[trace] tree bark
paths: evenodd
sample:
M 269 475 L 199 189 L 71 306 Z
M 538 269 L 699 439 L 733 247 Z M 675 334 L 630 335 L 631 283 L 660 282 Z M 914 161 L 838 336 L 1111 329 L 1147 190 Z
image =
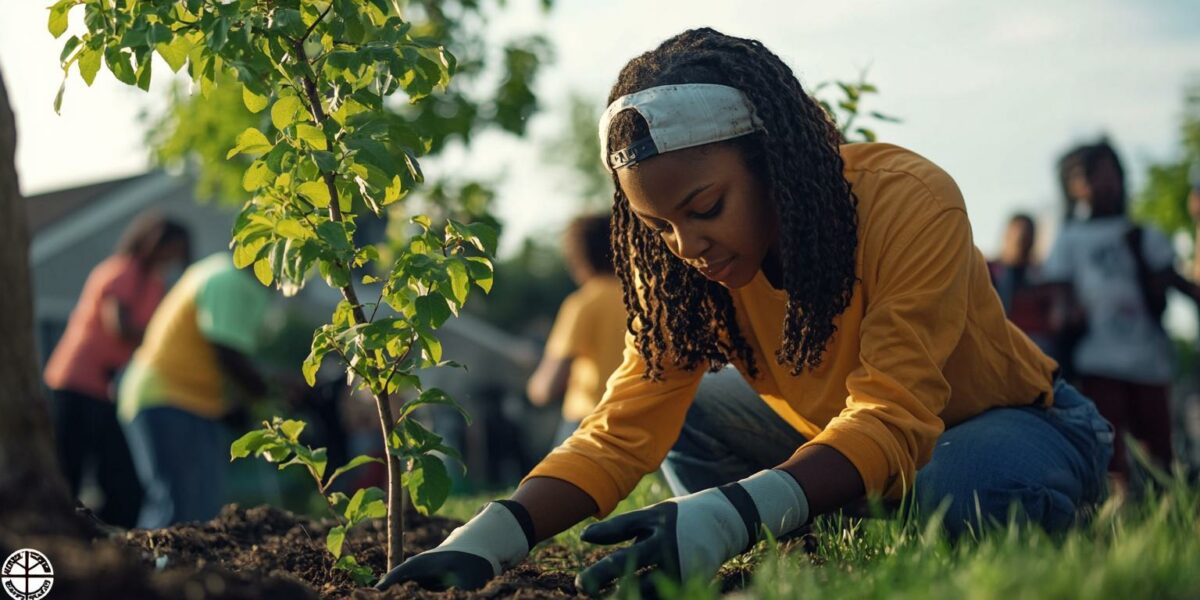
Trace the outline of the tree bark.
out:
M 27 220 L 15 165 L 16 131 L 15 119 L 9 103 L 3 78 L 0 73 L 0 291 L 0 378 L 0 529 L 19 534 L 57 532 L 74 510 L 58 466 L 46 406 L 41 396 L 33 333 L 33 312 L 29 272 Z

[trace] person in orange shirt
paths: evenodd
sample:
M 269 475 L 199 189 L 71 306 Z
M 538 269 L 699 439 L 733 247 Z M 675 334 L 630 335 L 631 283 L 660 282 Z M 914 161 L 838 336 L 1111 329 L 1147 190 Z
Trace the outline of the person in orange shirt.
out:
M 575 218 L 569 226 L 564 237 L 564 252 L 570 275 L 580 288 L 564 299 L 552 329 L 541 361 L 527 385 L 527 394 L 533 405 L 544 406 L 562 398 L 562 420 L 554 439 L 554 446 L 561 444 L 578 428 L 579 424 L 599 403 L 609 377 L 621 363 L 626 327 L 626 315 L 621 284 L 613 273 L 610 244 L 610 218 L 607 214 Z
M 133 527 L 143 498 L 123 431 L 117 421 L 113 380 L 128 363 L 165 291 L 164 274 L 174 266 L 185 266 L 189 262 L 190 238 L 184 226 L 150 212 L 133 221 L 123 233 L 114 253 L 91 270 L 63 336 L 49 358 L 42 377 L 50 391 L 60 463 L 72 492 L 78 493 L 86 464 L 94 464 L 97 482 L 104 496 L 104 504 L 97 514 L 104 522 L 123 527 Z
M 532 546 L 590 516 L 606 517 L 644 475 L 662 466 L 676 498 L 588 526 L 581 539 L 603 545 L 635 540 L 581 571 L 575 584 L 585 593 L 598 593 L 629 571 L 651 590 L 655 573 L 677 580 L 712 578 L 723 563 L 769 535 L 778 538 L 795 532 L 813 517 L 876 496 L 907 497 L 926 516 L 942 508 L 951 535 L 1016 514 L 1052 530 L 1070 526 L 1078 511 L 1102 499 L 1113 434 L 1091 401 L 1056 376 L 1056 364 L 1005 318 L 982 255 L 975 246 L 961 193 L 949 174 L 914 152 L 885 143 L 848 144 L 819 104 L 806 94 L 788 66 L 760 43 L 700 28 L 684 32 L 625 65 L 600 122 L 601 157 L 614 178 L 613 257 L 631 319 L 623 363 L 609 380 L 604 398 L 575 434 L 535 467 L 511 498 L 490 503 L 436 548 L 411 558 L 385 576 L 379 587 L 410 580 L 428 587 L 476 587 L 523 560 Z

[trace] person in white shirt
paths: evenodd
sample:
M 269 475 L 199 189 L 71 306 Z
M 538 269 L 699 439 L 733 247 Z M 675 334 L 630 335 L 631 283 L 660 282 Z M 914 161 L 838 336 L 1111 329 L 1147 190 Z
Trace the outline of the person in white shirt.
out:
M 1062 158 L 1059 165 L 1066 206 L 1066 221 L 1049 256 L 1041 268 L 1043 280 L 1071 285 L 1076 309 L 1070 311 L 1085 329 L 1066 358 L 1080 379 L 1082 393 L 1094 400 L 1102 415 L 1114 425 L 1117 435 L 1110 469 L 1119 485 L 1128 481 L 1129 465 L 1124 438 L 1127 433 L 1144 445 L 1153 459 L 1165 468 L 1172 460 L 1169 386 L 1174 372 L 1171 340 L 1161 325 L 1168 287 L 1173 286 L 1196 298 L 1195 287 L 1174 271 L 1175 254 L 1168 236 L 1153 227 L 1132 222 L 1127 215 L 1125 178 L 1119 157 L 1106 139 L 1073 149 Z

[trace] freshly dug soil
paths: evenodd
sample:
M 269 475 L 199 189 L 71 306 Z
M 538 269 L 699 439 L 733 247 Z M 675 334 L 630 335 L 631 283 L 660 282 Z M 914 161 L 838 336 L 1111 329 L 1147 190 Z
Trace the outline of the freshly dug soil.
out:
M 345 572 L 332 569 L 333 560 L 325 548 L 325 534 L 336 523 L 305 518 L 270 506 L 246 508 L 228 504 L 217 518 L 204 523 L 187 523 L 160 530 L 131 530 L 107 538 L 88 520 L 57 519 L 58 527 L 16 537 L 0 527 L 0 559 L 23 546 L 45 553 L 56 569 L 52 597 L 104 600 L 123 598 L 176 600 L 279 598 L 283 599 L 350 598 L 361 600 L 407 599 L 544 598 L 555 599 L 580 598 L 572 582 L 582 563 L 592 563 L 612 550 L 599 548 L 581 557 L 559 546 L 539 547 L 535 558 L 496 578 L 481 590 L 430 592 L 410 583 L 381 592 L 355 584 Z M 348 535 L 343 550 L 381 575 L 385 568 L 385 530 L 381 520 L 356 526 Z M 439 517 L 424 517 L 411 512 L 406 519 L 405 551 L 408 556 L 438 545 L 459 522 Z M 721 590 L 729 593 L 748 582 L 753 566 L 743 565 L 722 572 Z M 815 550 L 811 535 L 794 540 L 806 553 Z
M 479 591 L 428 592 L 411 583 L 380 592 L 368 587 L 358 587 L 344 571 L 335 571 L 323 540 L 333 521 L 314 521 L 267 505 L 247 509 L 229 504 L 216 519 L 202 523 L 187 523 L 160 530 L 133 530 L 117 533 L 83 513 L 50 518 L 43 514 L 4 514 L 0 524 L 0 559 L 21 548 L 34 548 L 47 556 L 55 569 L 51 597 L 84 600 L 112 600 L 119 597 L 143 600 L 219 600 L 349 598 L 372 600 L 399 598 L 432 599 L 486 598 L 577 598 L 573 582 L 578 560 L 559 547 L 539 548 L 538 566 L 527 563 L 500 576 Z M 385 530 L 381 521 L 359 525 L 348 534 L 343 550 L 381 575 L 386 567 Z M 427 518 L 414 513 L 407 515 L 406 556 L 437 546 L 459 522 L 439 517 Z
M 261 598 L 317 599 L 318 595 L 300 580 L 290 576 L 261 577 L 254 574 L 236 573 L 219 565 L 156 568 L 135 549 L 125 544 L 124 540 L 102 538 L 88 539 L 97 533 L 73 515 L 59 515 L 50 520 L 44 515 L 20 515 L 18 520 L 7 514 L 0 529 L 0 558 L 22 548 L 32 548 L 45 554 L 54 568 L 54 582 L 49 597 L 82 600 L 111 600 L 119 598 L 132 598 L 150 600 L 192 600 L 204 598 L 228 600 L 247 600 Z M 10 527 L 14 520 L 41 523 L 33 534 L 28 527 Z
M 133 530 L 126 533 L 123 540 L 127 547 L 138 552 L 146 566 L 163 565 L 166 570 L 202 570 L 215 568 L 243 578 L 292 583 L 307 587 L 308 597 L 377 599 L 400 598 L 576 598 L 572 574 L 560 571 L 546 572 L 528 563 L 499 577 L 483 589 L 471 593 L 454 590 L 439 593 L 422 590 L 414 584 L 400 585 L 383 592 L 357 586 L 345 572 L 332 569 L 333 558 L 325 549 L 325 535 L 334 522 L 307 519 L 267 505 L 250 509 L 228 504 L 218 517 L 208 522 L 183 524 L 160 530 Z M 386 532 L 381 521 L 361 524 L 350 531 L 342 551 L 352 555 L 381 575 L 386 567 L 385 543 Z M 408 556 L 435 546 L 460 522 L 438 517 L 425 517 L 412 513 L 406 519 L 405 551 Z

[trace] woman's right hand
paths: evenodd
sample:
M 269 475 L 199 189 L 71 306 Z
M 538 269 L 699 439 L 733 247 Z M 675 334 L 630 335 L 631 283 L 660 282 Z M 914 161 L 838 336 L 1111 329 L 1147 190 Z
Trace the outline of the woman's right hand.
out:
M 381 590 L 403 582 L 414 581 L 423 588 L 437 590 L 453 587 L 469 590 L 478 589 L 494 577 L 523 560 L 534 543 L 532 523 L 526 510 L 522 505 L 510 500 L 499 500 L 488 504 L 470 521 L 454 530 L 443 543 L 435 548 L 413 556 L 386 574 L 375 587 Z

